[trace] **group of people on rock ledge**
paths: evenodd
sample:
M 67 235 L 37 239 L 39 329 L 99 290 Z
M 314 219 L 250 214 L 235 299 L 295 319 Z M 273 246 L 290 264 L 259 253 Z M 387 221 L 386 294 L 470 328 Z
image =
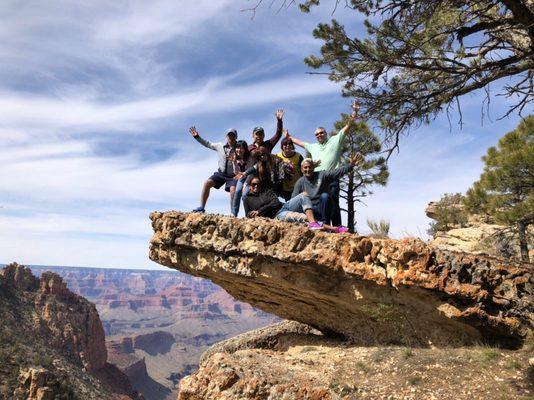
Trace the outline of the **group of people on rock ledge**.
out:
M 341 233 L 348 232 L 347 228 L 342 226 L 339 203 L 339 178 L 363 162 L 363 158 L 359 152 L 350 160 L 349 164 L 338 167 L 341 158 L 343 141 L 350 122 L 337 133 L 328 138 L 325 128 L 319 126 L 315 131 L 316 143 L 308 143 L 291 136 L 283 127 L 284 111 L 280 109 L 276 111 L 277 125 L 276 133 L 266 141 L 263 127 L 253 128 L 251 145 L 243 140 L 239 140 L 236 129 L 229 129 L 226 134 L 226 143 L 213 143 L 201 137 L 194 125 L 189 130 L 192 136 L 202 145 L 217 152 L 218 156 L 218 170 L 204 183 L 201 196 L 201 205 L 192 212 L 204 212 L 211 188 L 219 189 L 224 185 L 226 191 L 230 193 L 231 213 L 237 217 L 242 199 L 247 218 L 253 218 L 258 216 L 294 222 L 307 222 L 310 229 Z M 305 149 L 312 158 L 305 158 L 295 150 L 295 144 Z M 284 133 L 280 152 L 275 155 L 271 152 Z M 358 104 L 354 102 L 351 121 L 356 118 L 359 108 Z M 280 202 L 279 197 L 283 198 L 286 202 Z

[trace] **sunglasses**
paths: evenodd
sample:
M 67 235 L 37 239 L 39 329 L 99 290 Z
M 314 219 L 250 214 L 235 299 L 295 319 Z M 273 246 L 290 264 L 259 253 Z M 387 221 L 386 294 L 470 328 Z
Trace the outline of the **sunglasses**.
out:
M 326 131 L 317 131 L 319 132 L 315 132 L 315 134 L 316 136 L 326 134 Z
M 281 146 L 285 147 L 290 146 L 288 147 L 293 147 L 295 146 L 291 143 L 285 143 Z
M 250 186 L 253 187 L 257 187 L 261 184 L 257 183 L 251 183 Z

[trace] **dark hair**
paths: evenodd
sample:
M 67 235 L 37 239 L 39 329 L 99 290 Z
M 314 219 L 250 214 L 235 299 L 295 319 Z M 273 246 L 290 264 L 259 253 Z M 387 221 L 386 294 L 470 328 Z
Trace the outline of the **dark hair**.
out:
M 241 147 L 244 151 L 242 160 L 246 162 L 248 161 L 250 154 L 248 149 L 248 145 L 246 141 L 244 140 L 238 140 L 236 143 L 236 148 Z
M 272 158 L 270 153 L 265 147 L 261 146 L 256 152 L 257 165 L 258 173 L 258 177 L 263 186 L 271 186 L 272 184 L 271 174 L 272 168 Z M 262 160 L 261 157 L 262 155 L 266 155 L 266 159 Z
M 286 144 L 292 144 L 292 145 L 294 144 L 291 138 L 283 138 L 281 141 L 281 147 L 282 147 Z

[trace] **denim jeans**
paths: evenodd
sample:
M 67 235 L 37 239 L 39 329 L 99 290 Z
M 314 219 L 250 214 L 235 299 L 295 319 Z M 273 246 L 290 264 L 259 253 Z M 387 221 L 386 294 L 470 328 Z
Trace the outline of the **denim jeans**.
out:
M 245 197 L 248 192 L 248 189 L 245 194 L 244 196 L 243 193 L 243 187 L 246 180 L 246 178 L 241 178 L 243 179 L 238 180 L 236 186 L 236 188 L 234 194 L 233 203 L 231 209 L 232 215 L 236 217 L 238 216 L 242 197 Z
M 313 206 L 311 200 L 308 195 L 302 193 L 287 201 L 282 207 L 275 217 L 277 219 L 293 222 L 298 220 L 299 222 L 304 218 L 305 220 L 304 212 L 309 209 L 313 209 Z M 296 213 L 300 214 L 300 216 L 294 214 Z
M 332 225 L 337 226 L 341 226 L 341 213 L 339 203 L 340 188 L 340 184 L 339 180 L 334 180 L 330 185 L 329 192 L 331 199 L 330 209 L 331 209 L 330 213 Z
M 313 206 L 313 210 L 315 218 L 319 221 L 323 222 L 327 224 L 330 222 L 331 214 L 331 198 L 329 193 L 323 192 L 320 196 L 319 203 Z

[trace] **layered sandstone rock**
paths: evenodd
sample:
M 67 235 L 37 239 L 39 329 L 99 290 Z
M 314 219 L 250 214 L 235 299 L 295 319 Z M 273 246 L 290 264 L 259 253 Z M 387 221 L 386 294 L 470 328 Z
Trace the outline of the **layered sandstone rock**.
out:
M 458 225 L 454 225 L 448 230 L 435 232 L 433 240 L 428 244 L 432 247 L 442 250 L 466 252 L 472 254 L 487 255 L 505 258 L 512 258 L 517 260 L 521 260 L 521 253 L 519 245 L 519 240 L 515 231 L 509 227 L 496 224 L 488 216 L 468 214 L 466 223 L 462 226 Z M 529 226 L 527 230 L 527 238 L 530 257 L 534 257 L 534 226 Z M 426 216 L 432 219 L 437 219 L 436 202 L 430 202 L 425 210 Z M 460 210 L 464 210 L 463 204 L 455 204 L 450 206 Z
M 156 213 L 151 214 L 154 235 L 151 241 L 150 258 L 155 262 L 194 275 L 210 279 L 238 299 L 270 313 L 307 324 L 328 333 L 338 333 L 358 343 L 402 343 L 414 346 L 447 346 L 485 342 L 518 348 L 530 333 L 534 323 L 532 266 L 488 257 L 436 250 L 417 239 L 409 238 L 401 240 L 377 239 L 346 234 L 336 235 L 311 231 L 301 225 L 259 218 L 247 220 L 215 215 L 190 214 L 178 212 Z
M 169 352 L 172 346 L 175 342 L 175 338 L 171 333 L 162 331 L 156 331 L 148 334 L 140 335 L 133 338 L 133 342 L 134 348 L 143 350 L 149 354 L 153 355 L 162 354 Z

